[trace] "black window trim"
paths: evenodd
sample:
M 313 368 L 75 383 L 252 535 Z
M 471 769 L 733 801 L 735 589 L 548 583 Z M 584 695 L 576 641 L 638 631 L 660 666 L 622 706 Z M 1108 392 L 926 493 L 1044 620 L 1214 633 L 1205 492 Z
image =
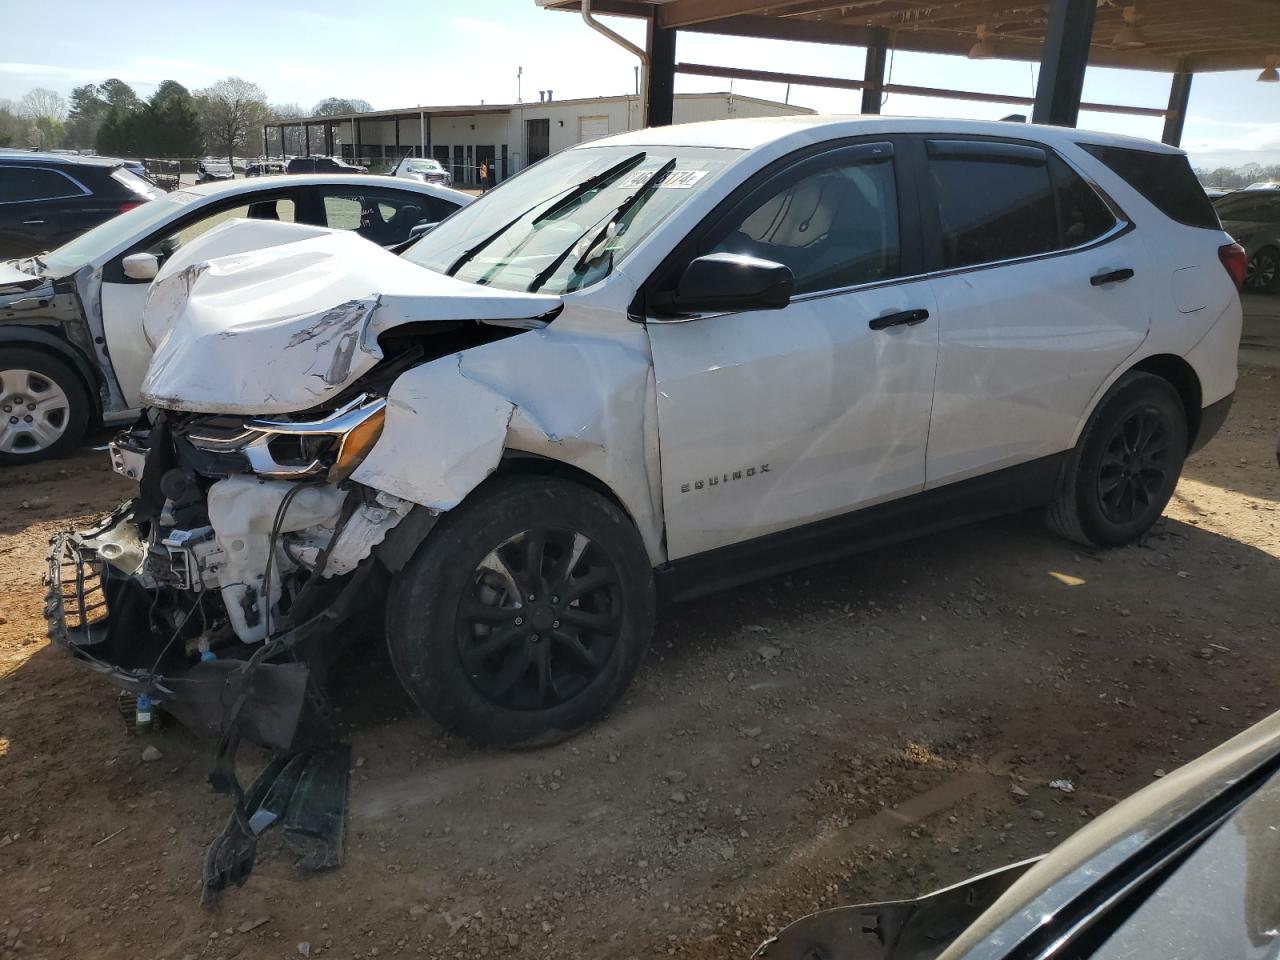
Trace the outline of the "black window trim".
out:
M 1109 209 L 1116 221 L 1107 232 L 1083 244 L 1024 256 L 947 268 L 941 267 L 941 227 L 937 217 L 936 192 L 926 170 L 922 170 L 917 178 L 921 192 L 930 202 L 921 204 L 921 214 L 924 225 L 926 256 L 931 257 L 934 268 L 922 275 L 928 277 L 946 277 L 1078 254 L 1104 245 L 1136 229 L 1134 222 L 1096 180 L 1071 159 L 1047 144 L 977 135 L 970 135 L 962 138 L 952 137 L 951 142 L 962 139 L 985 145 L 986 156 L 1003 146 L 1033 147 L 1043 151 L 1047 158 L 1051 155 L 1062 162 L 1088 185 Z M 928 164 L 927 146 L 920 152 L 919 163 Z M 914 136 L 919 141 L 936 140 L 940 138 L 925 134 Z M 984 155 L 984 150 L 977 149 L 964 156 L 977 157 Z M 961 154 L 955 153 L 950 158 L 960 158 Z
M 892 148 L 885 158 L 868 157 L 866 162 L 893 162 L 897 190 L 900 262 L 904 268 L 923 269 L 921 213 L 918 206 L 919 185 L 914 181 L 918 174 L 914 164 L 901 161 L 903 135 L 882 133 L 834 140 L 799 149 L 771 163 L 736 188 L 684 237 L 641 284 L 628 310 L 628 319 L 641 324 L 683 323 L 717 316 L 730 315 L 747 311 L 730 311 L 682 316 L 655 315 L 649 303 L 654 291 L 670 279 L 667 275 L 679 262 L 686 262 L 703 253 L 703 243 L 727 220 L 783 178 L 794 174 L 798 169 L 818 164 L 829 157 L 860 148 L 887 144 Z M 799 303 L 839 296 L 863 290 L 892 286 L 923 279 L 928 273 L 909 272 L 894 277 L 796 295 L 790 302 Z
M 37 165 L 38 164 L 6 164 L 4 169 L 19 170 L 39 170 L 45 172 L 57 174 L 67 180 L 81 191 L 79 194 L 72 193 L 51 197 L 44 197 L 21 200 L 0 201 L 0 206 L 10 206 L 19 204 L 40 203 L 64 200 L 74 200 L 93 195 L 93 191 L 88 188 L 84 183 L 62 170 L 54 167 Z

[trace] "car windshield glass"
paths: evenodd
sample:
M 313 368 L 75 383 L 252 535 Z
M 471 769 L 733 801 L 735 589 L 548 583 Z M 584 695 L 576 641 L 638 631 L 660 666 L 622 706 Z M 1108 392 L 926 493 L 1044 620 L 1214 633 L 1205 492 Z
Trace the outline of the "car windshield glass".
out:
M 407 169 L 413 172 L 428 172 L 426 171 L 438 172 L 442 169 L 439 163 L 433 160 L 416 160 L 411 162 L 407 165 Z
M 715 177 L 741 151 L 725 149 L 655 146 L 647 147 L 595 147 L 566 151 L 534 165 L 449 218 L 403 254 L 406 259 L 440 273 L 450 273 L 462 280 L 511 290 L 562 293 L 583 288 L 602 279 L 656 226 Z M 597 178 L 586 191 L 577 188 Z
M 185 191 L 175 191 L 155 200 L 149 201 L 114 217 L 49 253 L 44 262 L 51 272 L 64 273 L 76 270 L 87 263 L 96 261 L 121 245 L 135 238 L 142 237 L 171 218 L 177 217 L 187 204 L 200 199 L 199 195 Z

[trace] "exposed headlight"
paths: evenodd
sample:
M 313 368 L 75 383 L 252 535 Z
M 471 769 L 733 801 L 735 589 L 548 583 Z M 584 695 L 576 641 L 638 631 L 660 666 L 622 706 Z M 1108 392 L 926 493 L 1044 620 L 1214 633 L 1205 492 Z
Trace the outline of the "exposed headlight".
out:
M 350 403 L 318 420 L 306 421 L 246 420 L 229 430 L 223 417 L 219 426 L 198 424 L 187 431 L 186 437 L 197 448 L 213 453 L 238 453 L 244 457 L 251 471 L 258 476 L 280 479 L 303 479 L 323 476 L 328 482 L 335 483 L 348 478 L 376 442 L 383 429 L 386 403 L 383 398 L 361 395 Z

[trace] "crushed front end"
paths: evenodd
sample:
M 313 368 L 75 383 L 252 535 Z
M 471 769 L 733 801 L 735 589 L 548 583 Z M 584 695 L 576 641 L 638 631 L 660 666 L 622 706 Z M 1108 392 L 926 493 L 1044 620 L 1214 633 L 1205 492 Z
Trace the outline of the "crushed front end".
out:
M 378 594 L 380 579 L 371 551 L 410 511 L 410 503 L 349 481 L 349 474 L 379 436 L 385 402 L 364 392 L 329 411 L 278 420 L 152 412 L 109 446 L 114 470 L 139 482 L 139 494 L 91 529 L 54 536 L 48 558 L 48 622 L 52 641 L 132 692 L 141 693 L 201 735 L 222 736 L 233 718 L 247 739 L 282 750 L 292 746 L 308 698 L 317 699 L 324 671 L 341 648 L 338 627 Z
M 46 614 L 53 643 L 199 735 L 219 739 L 213 786 L 236 797 L 236 812 L 206 865 L 206 894 L 244 880 L 257 833 L 279 819 L 300 846 L 300 865 L 334 866 L 339 861 L 346 788 L 346 748 L 335 743 L 325 707 L 324 675 L 344 647 L 362 634 L 348 625 L 361 611 L 378 605 L 386 579 L 380 551 L 395 549 L 385 538 L 412 513 L 415 528 L 434 520 L 424 508 L 349 480 L 351 472 L 380 436 L 385 400 L 363 391 L 325 410 L 273 420 L 152 410 L 109 445 L 113 469 L 139 483 L 138 495 L 90 529 L 55 535 L 48 554 Z M 235 780 L 234 753 L 242 738 L 279 752 L 258 783 L 245 792 Z

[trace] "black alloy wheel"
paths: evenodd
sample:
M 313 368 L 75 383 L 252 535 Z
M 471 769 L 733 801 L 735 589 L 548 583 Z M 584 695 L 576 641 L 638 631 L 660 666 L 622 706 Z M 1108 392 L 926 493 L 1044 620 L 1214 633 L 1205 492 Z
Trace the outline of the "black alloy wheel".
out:
M 476 689 L 494 704 L 514 710 L 539 710 L 569 701 L 592 683 L 606 666 L 619 640 L 622 623 L 621 579 L 612 560 L 589 538 L 572 530 L 538 527 L 513 536 L 486 555 L 473 572 L 470 584 L 458 603 L 458 652 Z
M 1170 429 L 1160 410 L 1154 407 L 1142 407 L 1132 412 L 1112 434 L 1101 457 L 1098 475 L 1098 496 L 1103 515 L 1115 524 L 1128 524 L 1149 510 L 1166 485 L 1171 449 Z
M 515 473 L 491 477 L 458 506 L 442 515 L 409 562 L 393 577 L 387 605 L 387 644 L 397 675 L 414 702 L 444 726 L 481 744 L 524 747 L 564 740 L 607 712 L 633 679 L 652 635 L 656 606 L 652 563 L 632 518 L 604 493 L 564 478 Z
M 1264 247 L 1252 256 L 1247 263 L 1244 285 L 1246 289 L 1261 292 L 1270 292 L 1280 289 L 1280 249 L 1273 247 Z
M 1189 448 L 1187 418 L 1183 399 L 1168 380 L 1148 372 L 1130 371 L 1117 380 L 1087 421 L 1074 448 L 1068 454 L 1062 467 L 1055 495 L 1045 514 L 1052 530 L 1073 541 L 1091 546 L 1118 546 L 1136 541 L 1156 522 L 1173 493 Z

